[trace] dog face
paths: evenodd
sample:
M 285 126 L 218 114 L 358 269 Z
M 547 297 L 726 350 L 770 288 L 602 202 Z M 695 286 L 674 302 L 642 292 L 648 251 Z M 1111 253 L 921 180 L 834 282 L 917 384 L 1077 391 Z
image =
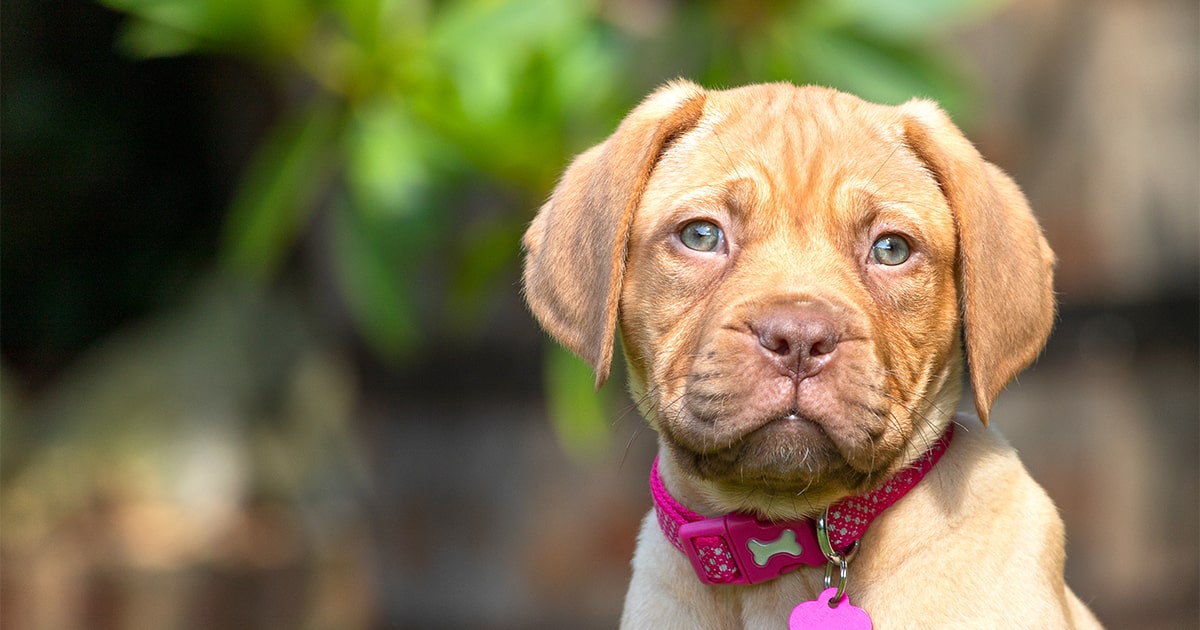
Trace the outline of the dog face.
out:
M 939 403 L 953 409 L 959 373 L 957 292 L 954 280 L 956 242 L 953 215 L 934 178 L 903 141 L 899 125 L 887 125 L 887 111 L 832 92 L 777 90 L 748 101 L 726 93 L 710 98 L 705 123 L 664 150 L 632 225 L 619 317 L 637 396 L 646 400 L 648 414 L 684 469 L 737 490 L 743 485 L 789 492 L 851 491 L 871 481 L 902 453 L 917 425 L 937 414 L 930 407 Z M 942 427 L 926 425 L 920 433 L 922 451 Z
M 960 395 L 964 341 L 981 418 L 999 389 L 1035 356 L 1047 336 L 1054 311 L 1049 279 L 1052 257 L 1020 193 L 1006 176 L 984 162 L 937 108 L 921 100 L 896 108 L 873 105 L 831 90 L 776 84 L 709 93 L 689 84 L 673 84 L 653 95 L 627 118 L 612 137 L 576 160 L 526 233 L 526 297 L 545 328 L 595 366 L 600 383 L 607 372 L 614 324 L 619 322 L 634 394 L 676 468 L 706 483 L 726 509 L 769 513 L 777 498 L 803 496 L 810 509 L 870 487 L 923 452 L 947 423 Z

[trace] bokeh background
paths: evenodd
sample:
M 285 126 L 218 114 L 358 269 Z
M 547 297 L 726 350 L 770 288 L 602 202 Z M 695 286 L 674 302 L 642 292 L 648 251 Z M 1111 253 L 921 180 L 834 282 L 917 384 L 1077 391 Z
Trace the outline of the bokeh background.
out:
M 571 155 L 601 140 L 646 91 L 678 75 L 715 87 L 767 80 L 830 84 L 885 103 L 921 96 L 939 99 L 986 154 L 1024 186 L 1058 255 L 1059 324 L 1043 358 L 1000 398 L 992 416 L 1060 506 L 1069 531 L 1069 580 L 1111 628 L 1200 627 L 1200 445 L 1197 305 L 1200 279 L 1200 10 L 1192 0 L 683 1 L 661 0 L 4 0 L 0 22 L 0 221 L 0 626 L 6 629 L 367 628 L 613 628 L 620 611 L 637 522 L 650 505 L 645 478 L 655 443 L 622 391 L 620 373 L 596 396 L 585 368 L 544 339 L 518 299 L 519 235 Z

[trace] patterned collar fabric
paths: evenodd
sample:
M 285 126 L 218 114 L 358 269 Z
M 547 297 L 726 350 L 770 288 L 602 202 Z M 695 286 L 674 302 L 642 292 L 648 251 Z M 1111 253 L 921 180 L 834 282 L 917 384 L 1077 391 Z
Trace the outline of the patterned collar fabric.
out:
M 818 566 L 827 562 L 816 543 L 816 522 L 811 520 L 765 523 L 748 514 L 733 514 L 709 519 L 688 509 L 669 494 L 659 474 L 657 457 L 651 469 L 650 482 L 658 522 L 666 538 L 691 559 L 701 581 L 710 584 L 747 584 L 765 581 L 806 564 Z M 848 497 L 833 504 L 827 511 L 826 526 L 829 542 L 836 551 L 845 552 L 863 536 L 873 519 L 901 498 L 923 478 L 945 452 L 953 436 L 954 426 L 952 422 L 933 446 L 912 464 L 869 493 Z

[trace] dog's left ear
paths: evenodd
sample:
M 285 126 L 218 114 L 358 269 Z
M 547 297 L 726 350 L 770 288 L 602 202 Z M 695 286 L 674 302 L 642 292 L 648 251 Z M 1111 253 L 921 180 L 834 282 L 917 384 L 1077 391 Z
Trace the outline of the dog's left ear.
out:
M 606 381 L 610 367 L 629 230 L 644 189 L 663 151 L 672 140 L 693 127 L 703 114 L 704 92 L 699 86 L 679 80 L 658 89 L 629 114 L 607 140 L 578 156 L 565 172 L 549 200 L 541 208 L 525 234 L 524 293 L 530 309 L 548 333 L 588 363 L 595 372 L 597 389 Z
M 986 424 L 991 404 L 1004 386 L 1036 358 L 1049 336 L 1055 313 L 1052 272 L 1055 259 L 1025 198 L 1015 183 L 1000 169 L 986 162 L 941 109 L 930 101 L 914 100 L 901 106 L 907 143 L 930 169 L 954 213 L 959 249 L 956 264 L 968 367 L 978 416 Z

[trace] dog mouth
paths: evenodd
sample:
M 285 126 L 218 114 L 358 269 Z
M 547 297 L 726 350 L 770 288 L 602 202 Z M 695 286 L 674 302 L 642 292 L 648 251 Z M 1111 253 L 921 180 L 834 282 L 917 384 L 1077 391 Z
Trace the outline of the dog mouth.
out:
M 823 487 L 831 486 L 851 490 L 864 486 L 873 476 L 872 471 L 857 470 L 821 421 L 794 411 L 764 418 L 754 428 L 727 444 L 712 449 L 696 450 L 668 437 L 668 441 L 681 465 L 693 475 L 740 490 L 759 490 L 797 494 Z

